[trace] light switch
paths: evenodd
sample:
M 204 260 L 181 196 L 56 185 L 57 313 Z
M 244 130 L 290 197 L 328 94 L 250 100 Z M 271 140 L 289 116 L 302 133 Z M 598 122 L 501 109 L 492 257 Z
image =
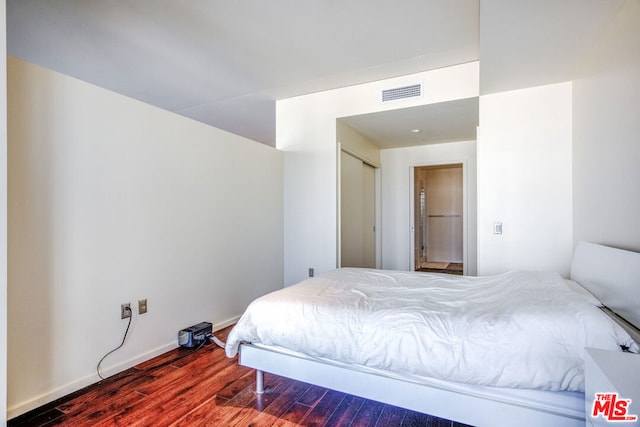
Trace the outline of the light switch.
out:
M 493 225 L 493 234 L 502 234 L 502 223 L 500 222 L 495 222 Z

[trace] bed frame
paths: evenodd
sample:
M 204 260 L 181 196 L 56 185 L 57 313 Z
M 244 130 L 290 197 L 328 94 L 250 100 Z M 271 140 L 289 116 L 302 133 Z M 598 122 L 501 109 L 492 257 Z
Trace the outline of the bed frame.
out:
M 369 399 L 476 426 L 585 426 L 585 401 L 583 393 L 509 389 L 459 384 L 434 379 L 420 380 L 400 376 L 390 372 L 356 367 L 328 360 L 320 360 L 280 349 L 256 344 L 241 344 L 239 364 L 256 369 L 256 391 L 261 394 L 264 390 L 263 372 L 271 373 Z M 622 314 L 633 331 L 633 324 L 640 325 L 640 253 L 625 251 L 581 241 L 576 248 L 570 277 L 589 290 L 613 311 Z

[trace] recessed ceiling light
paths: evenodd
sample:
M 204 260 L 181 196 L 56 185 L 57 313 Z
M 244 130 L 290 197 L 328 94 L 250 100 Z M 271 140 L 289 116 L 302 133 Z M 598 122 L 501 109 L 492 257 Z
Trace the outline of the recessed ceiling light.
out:
M 419 133 L 423 130 L 419 129 L 412 129 L 411 132 L 414 133 Z

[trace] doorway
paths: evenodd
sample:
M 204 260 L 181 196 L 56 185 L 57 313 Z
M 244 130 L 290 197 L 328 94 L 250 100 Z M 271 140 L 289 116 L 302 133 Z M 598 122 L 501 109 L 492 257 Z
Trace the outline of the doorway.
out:
M 375 168 L 358 158 L 346 152 L 341 150 L 340 156 L 340 267 L 357 267 L 376 268 L 375 203 Z
M 463 205 L 463 164 L 450 164 L 445 165 L 414 167 L 414 270 L 421 271 L 440 272 L 454 274 L 463 274 L 463 222 L 464 218 Z

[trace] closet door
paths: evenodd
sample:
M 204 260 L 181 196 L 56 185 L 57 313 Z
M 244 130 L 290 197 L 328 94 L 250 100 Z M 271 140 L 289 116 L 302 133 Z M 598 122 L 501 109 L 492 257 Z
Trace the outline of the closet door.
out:
M 376 268 L 375 217 L 375 168 L 363 162 L 362 170 L 363 182 L 363 267 L 372 268 Z
M 340 183 L 341 193 L 341 208 L 340 212 L 341 230 L 341 267 L 362 267 L 375 268 L 375 189 L 374 168 L 342 150 L 340 167 L 341 175 Z

